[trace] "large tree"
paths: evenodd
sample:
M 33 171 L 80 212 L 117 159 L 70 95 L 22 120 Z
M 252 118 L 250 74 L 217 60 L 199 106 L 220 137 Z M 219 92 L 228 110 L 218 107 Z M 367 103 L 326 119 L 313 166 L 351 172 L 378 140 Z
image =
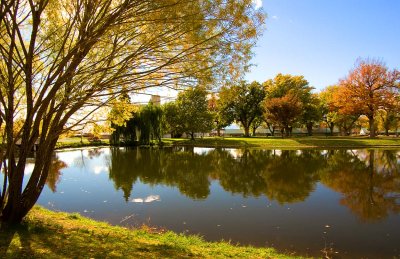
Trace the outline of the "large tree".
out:
M 323 108 L 322 103 L 317 94 L 311 94 L 311 95 L 308 102 L 304 104 L 303 111 L 301 115 L 301 119 L 300 120 L 302 124 L 304 124 L 307 130 L 307 134 L 312 137 L 313 132 L 313 128 L 316 123 L 321 121 L 321 120 L 323 116 Z
M 69 120 L 79 110 L 88 110 L 87 114 L 113 99 L 117 98 L 122 89 L 134 91 L 153 86 L 166 86 L 175 87 L 207 83 L 216 79 L 220 80 L 238 77 L 239 73 L 247 68 L 247 62 L 250 58 L 251 50 L 259 33 L 264 16 L 261 10 L 255 10 L 251 0 L 238 1 L 124 0 L 2 0 L 0 7 L 0 117 L 4 127 L 1 154 L 2 169 L 5 173 L 0 195 L 0 221 L 10 223 L 20 222 L 37 200 L 45 184 L 51 163 L 52 153 L 60 134 L 86 119 Z M 31 177 L 25 181 L 27 187 L 23 188 L 25 164 L 28 154 L 37 142 L 37 159 Z M 23 119 L 22 127 L 15 135 L 16 119 Z
M 192 140 L 194 140 L 195 133 L 202 133 L 211 131 L 213 124 L 213 117 L 211 113 L 208 109 L 208 102 L 207 97 L 208 93 L 204 87 L 198 87 L 194 88 L 189 88 L 179 93 L 176 102 L 178 109 L 178 114 L 183 127 L 183 131 L 190 135 Z
M 171 137 L 174 138 L 181 137 L 184 132 L 183 124 L 184 126 L 184 124 L 181 117 L 179 113 L 179 110 L 177 105 L 176 102 L 167 102 L 169 103 L 165 103 L 162 107 L 162 116 L 163 114 L 162 125 L 163 131 L 167 133 L 170 133 Z
M 244 135 L 249 138 L 250 134 L 250 127 L 255 119 L 263 114 L 263 108 L 261 104 L 265 97 L 265 93 L 264 89 L 261 84 L 255 81 L 250 83 L 243 81 L 238 84 L 234 85 L 230 87 L 222 87 L 219 96 L 219 100 L 221 107 L 221 111 L 228 117 L 232 118 L 242 126 L 244 130 Z
M 208 101 L 208 108 L 212 115 L 214 124 L 214 128 L 217 132 L 217 136 L 221 136 L 221 130 L 228 126 L 232 123 L 233 119 L 231 114 L 230 113 L 226 113 L 226 110 L 224 110 L 224 105 L 223 100 L 220 100 L 219 96 L 216 95 L 218 94 L 212 93 L 211 96 Z
M 264 117 L 267 122 L 280 127 L 282 134 L 284 130 L 286 136 L 290 136 L 291 132 L 291 128 L 293 124 L 297 121 L 302 112 L 303 106 L 300 100 L 296 95 L 291 94 L 287 94 L 282 97 L 278 97 L 267 99 L 264 105 L 265 109 Z
M 352 103 L 344 101 L 347 98 L 345 89 L 337 85 L 332 85 L 334 86 L 329 86 L 322 91 L 319 96 L 322 102 L 322 109 L 326 117 L 326 121 L 332 135 L 335 125 L 339 128 L 341 135 L 350 135 L 351 131 L 354 127 L 356 122 L 363 113 L 362 105 L 355 105 Z
M 294 124 L 302 119 L 305 124 L 311 124 L 318 118 L 318 113 L 313 106 L 318 106 L 316 98 L 312 96 L 312 88 L 307 80 L 302 76 L 298 76 L 279 74 L 275 78 L 267 81 L 263 84 L 267 92 L 266 99 L 264 103 L 265 109 L 264 117 L 267 122 L 280 126 L 281 130 L 285 130 L 285 135 L 288 136 L 291 134 L 291 130 Z
M 353 106 L 357 108 L 362 109 L 362 113 L 369 119 L 370 137 L 375 137 L 375 118 L 379 109 L 384 109 L 389 104 L 388 100 L 393 99 L 397 92 L 393 90 L 398 87 L 400 79 L 400 72 L 396 70 L 389 70 L 387 66 L 381 61 L 372 59 L 362 59 L 357 61 L 355 68 L 352 69 L 347 76 L 343 79 L 339 83 L 343 93 L 341 97 L 341 102 L 347 105 Z

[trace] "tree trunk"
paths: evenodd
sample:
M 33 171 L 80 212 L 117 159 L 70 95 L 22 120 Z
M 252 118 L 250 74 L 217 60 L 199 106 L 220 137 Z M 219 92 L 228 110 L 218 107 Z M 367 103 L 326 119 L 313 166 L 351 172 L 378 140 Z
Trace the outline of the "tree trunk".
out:
M 290 131 L 289 126 L 285 126 L 285 136 L 288 137 L 290 136 Z
M 329 122 L 330 135 L 333 136 L 334 124 L 332 121 L 330 124 Z
M 308 122 L 307 124 L 306 122 L 306 125 L 308 136 L 312 136 L 313 132 L 313 124 L 312 122 Z
M 369 122 L 370 137 L 372 138 L 376 136 L 375 131 L 375 123 L 374 116 L 368 116 Z
M 250 137 L 250 132 L 249 134 L 250 131 L 249 126 L 244 126 L 245 135 L 243 136 L 248 137 Z
M 8 198 L 3 208 L 0 208 L 0 221 L 4 224 L 10 225 L 19 224 L 35 204 L 39 197 L 46 182 L 46 181 L 52 160 L 53 151 L 58 138 L 56 139 L 49 139 L 45 142 L 44 140 L 39 143 L 36 155 L 41 159 L 36 159 L 34 167 L 30 177 L 24 189 L 22 187 L 26 162 L 31 146 L 27 144 L 25 146 L 21 144 L 18 160 L 17 164 L 12 156 L 8 167 L 10 179 L 9 191 Z
M 193 140 L 195 140 L 194 135 L 196 133 L 192 132 L 188 134 L 191 136 L 191 140 L 195 141 Z

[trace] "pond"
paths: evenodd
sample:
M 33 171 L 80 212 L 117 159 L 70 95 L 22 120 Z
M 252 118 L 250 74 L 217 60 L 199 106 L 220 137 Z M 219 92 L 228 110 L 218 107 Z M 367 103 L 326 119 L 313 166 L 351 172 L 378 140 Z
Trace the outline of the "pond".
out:
M 291 150 L 229 149 L 193 148 L 167 148 L 161 149 L 95 148 L 57 152 L 49 179 L 38 203 L 50 209 L 71 212 L 78 212 L 93 219 L 105 221 L 118 225 L 133 227 L 145 224 L 184 233 L 201 235 L 207 240 L 229 240 L 234 243 L 274 247 L 280 251 L 301 255 L 322 256 L 326 255 L 344 258 L 368 257 L 372 258 L 400 256 L 400 150 Z M 26 174 L 30 173 L 32 165 L 28 164 Z

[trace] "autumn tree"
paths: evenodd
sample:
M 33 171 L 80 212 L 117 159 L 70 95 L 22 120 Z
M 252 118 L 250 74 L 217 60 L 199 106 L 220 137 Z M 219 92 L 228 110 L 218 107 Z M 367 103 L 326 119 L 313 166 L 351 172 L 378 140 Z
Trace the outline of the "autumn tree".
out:
M 315 121 L 313 112 L 312 107 L 316 101 L 313 101 L 313 97 L 311 92 L 313 88 L 309 84 L 307 80 L 302 76 L 297 76 L 278 74 L 275 78 L 267 81 L 263 84 L 267 92 L 266 98 L 264 103 L 265 109 L 264 117 L 267 122 L 278 125 L 281 129 L 285 131 L 285 136 L 290 136 L 292 127 L 295 123 L 300 121 L 303 113 L 305 117 L 304 121 L 309 122 Z M 306 107 L 310 108 L 307 110 L 303 109 Z
M 226 116 L 230 117 L 237 122 L 243 127 L 245 136 L 248 137 L 250 136 L 250 127 L 255 119 L 263 114 L 263 108 L 261 104 L 265 97 L 265 92 L 261 84 L 255 81 L 251 83 L 249 83 L 242 81 L 238 84 L 234 85 L 230 87 L 225 87 L 221 88 L 220 95 L 220 99 L 222 110 L 226 115 Z
M 400 213 L 399 193 L 400 191 L 398 183 L 400 168 L 394 151 L 388 150 L 381 151 L 373 150 L 359 150 L 355 152 L 349 152 L 346 150 L 335 150 L 328 153 L 327 165 L 320 171 L 321 178 L 321 182 L 325 185 L 341 194 L 340 204 L 345 206 L 361 220 L 367 222 L 376 222 L 382 220 L 390 215 L 395 215 Z
M 343 92 L 341 102 L 354 107 L 361 109 L 363 114 L 366 115 L 369 120 L 369 125 L 370 137 L 374 137 L 376 133 L 375 120 L 378 110 L 388 106 L 388 100 L 393 99 L 396 94 L 395 88 L 397 88 L 400 80 L 400 72 L 396 70 L 390 70 L 382 61 L 371 59 L 361 59 L 357 61 L 355 68 L 353 68 L 345 78 L 341 80 L 339 84 Z
M 333 135 L 333 132 L 336 125 L 337 127 L 338 119 L 338 111 L 334 105 L 333 106 L 334 100 L 334 94 L 337 90 L 339 86 L 333 85 L 327 87 L 320 92 L 319 91 L 318 98 L 320 99 L 321 103 L 321 111 L 325 117 L 325 123 L 327 123 L 327 128 L 328 126 L 330 130 L 330 134 Z
M 355 126 L 356 122 L 363 113 L 363 110 L 361 106 L 350 103 L 342 100 L 347 99 L 346 92 L 343 88 L 338 85 L 332 85 L 334 86 L 329 86 L 322 91 L 319 95 L 322 102 L 322 108 L 326 116 L 326 121 L 331 133 L 332 133 L 336 125 L 338 127 L 341 135 L 350 135 L 351 131 Z
M 291 128 L 293 124 L 297 121 L 299 116 L 301 115 L 303 106 L 300 100 L 296 95 L 291 94 L 287 94 L 282 97 L 278 97 L 269 99 L 265 102 L 265 117 L 266 121 L 279 126 L 282 132 L 284 131 L 286 136 L 289 136 L 291 133 Z
M 108 114 L 108 118 L 107 119 L 110 124 L 111 130 L 112 128 L 112 133 L 110 137 L 110 143 L 115 145 L 119 145 L 121 136 L 123 136 L 125 142 L 129 142 L 133 141 L 136 137 L 135 130 L 131 125 L 131 120 L 138 109 L 137 105 L 132 104 L 129 94 L 125 91 L 126 92 L 122 92 L 118 99 L 111 101 L 109 105 L 111 105 L 111 109 Z
M 228 1 L 126 0 L 71 1 L 67 0 L 3 0 L 0 6 L 0 118 L 5 125 L 1 161 L 5 176 L 0 192 L 0 221 L 8 223 L 19 223 L 35 203 L 45 184 L 51 164 L 51 156 L 60 134 L 79 124 L 86 118 L 69 123 L 70 118 L 79 110 L 87 111 L 88 116 L 97 109 L 120 96 L 123 86 L 129 91 L 135 91 L 154 86 L 176 87 L 209 83 L 216 79 L 223 80 L 235 79 L 243 71 L 247 69 L 252 47 L 260 31 L 264 16 L 261 10 L 255 10 L 251 0 L 241 1 Z M 36 162 L 30 178 L 24 181 L 24 171 L 27 155 L 38 141 Z M 19 117 L 23 119 L 23 127 L 14 135 L 14 120 Z M 17 147 L 16 142 L 22 143 Z

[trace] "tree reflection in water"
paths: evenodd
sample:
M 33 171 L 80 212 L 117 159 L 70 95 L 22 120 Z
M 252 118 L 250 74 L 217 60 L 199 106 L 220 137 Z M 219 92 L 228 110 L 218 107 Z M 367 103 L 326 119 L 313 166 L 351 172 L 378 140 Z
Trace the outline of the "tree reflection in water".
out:
M 385 150 L 356 150 L 352 151 L 346 150 L 329 151 L 327 158 L 329 162 L 327 168 L 321 172 L 321 182 L 330 188 L 342 194 L 341 204 L 346 206 L 363 221 L 378 221 L 384 219 L 391 213 L 399 214 L 400 210 L 400 166 L 398 162 L 398 155 L 397 151 Z
M 129 201 L 131 193 L 135 183 L 140 182 L 151 185 L 164 185 L 178 188 L 181 193 L 193 199 L 206 199 L 210 193 L 210 185 L 212 181 L 217 180 L 224 190 L 236 194 L 257 197 L 264 196 L 281 204 L 299 202 L 304 201 L 314 190 L 318 181 L 342 195 L 340 203 L 348 208 L 363 221 L 375 221 L 383 219 L 392 213 L 396 214 L 400 213 L 400 166 L 398 159 L 400 155 L 396 150 L 303 150 L 211 149 L 206 152 L 198 153 L 194 147 L 180 148 L 148 149 L 139 148 L 129 149 L 111 148 L 108 164 L 109 172 L 109 177 L 113 182 L 116 189 L 123 191 L 125 200 Z M 55 191 L 61 170 L 66 164 L 56 159 L 47 183 L 51 190 Z M 100 154 L 90 151 L 89 156 L 94 158 Z

